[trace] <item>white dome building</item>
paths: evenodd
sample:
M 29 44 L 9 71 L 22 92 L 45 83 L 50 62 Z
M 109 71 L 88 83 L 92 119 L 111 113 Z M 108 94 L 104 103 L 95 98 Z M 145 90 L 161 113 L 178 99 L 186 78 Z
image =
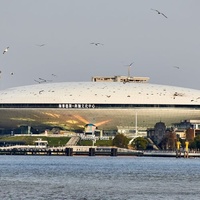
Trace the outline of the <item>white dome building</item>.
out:
M 145 83 L 127 82 L 128 83 L 116 82 L 65 82 L 61 83 L 48 83 L 12 88 L 0 91 L 0 128 L 10 128 L 14 129 L 21 126 L 28 126 L 40 128 L 48 128 L 59 127 L 65 130 L 74 131 L 83 131 L 86 124 L 93 124 L 100 130 L 134 130 L 136 126 L 138 130 L 145 130 L 154 126 L 156 122 L 160 121 L 164 122 L 166 126 L 170 126 L 174 123 L 178 123 L 184 120 L 200 120 L 200 91 L 192 89 Z

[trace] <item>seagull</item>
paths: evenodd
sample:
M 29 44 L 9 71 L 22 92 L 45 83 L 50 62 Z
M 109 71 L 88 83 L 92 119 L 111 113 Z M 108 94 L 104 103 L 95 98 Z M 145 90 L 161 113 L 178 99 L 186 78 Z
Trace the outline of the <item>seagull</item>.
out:
M 41 78 L 37 78 L 41 81 L 39 82 L 51 82 L 53 80 L 48 80 Z
M 55 74 L 50 74 L 55 77 L 57 76 Z
M 125 65 L 123 66 L 130 67 L 132 66 L 134 62 L 131 63 L 127 65 Z
M 174 68 L 179 69 L 181 68 L 177 66 L 173 66 Z
M 41 47 L 45 46 L 47 44 L 36 44 L 36 46 Z
M 95 43 L 93 42 L 89 44 L 91 44 L 95 45 L 96 46 L 103 45 L 105 44 L 99 43 Z
M 34 81 L 40 84 L 41 83 L 51 82 L 51 80 L 46 80 L 41 78 L 37 78 L 40 80 L 35 80 L 34 78 Z
M 3 55 L 4 54 L 8 51 L 9 47 L 8 47 L 3 51 Z
M 34 79 L 34 81 L 40 84 L 41 83 L 43 82 L 41 81 L 39 81 Z
M 128 65 L 130 68 L 134 62 L 133 62 Z
M 14 75 L 13 71 L 12 73 L 11 71 L 10 75 Z
M 43 91 L 44 93 L 44 90 L 40 90 L 39 93 L 40 95 Z
M 155 9 L 150 9 L 152 10 L 157 12 L 157 13 L 162 15 L 166 18 L 168 18 L 165 14 Z

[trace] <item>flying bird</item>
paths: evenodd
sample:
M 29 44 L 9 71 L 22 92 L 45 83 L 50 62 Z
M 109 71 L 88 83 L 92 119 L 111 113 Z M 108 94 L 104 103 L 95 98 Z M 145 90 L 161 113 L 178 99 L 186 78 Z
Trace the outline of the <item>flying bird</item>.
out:
M 133 62 L 128 65 L 130 68 L 134 62 Z
M 34 79 L 34 81 L 40 84 L 41 83 L 43 82 L 41 81 L 39 81 Z
M 132 66 L 134 62 L 131 63 L 127 65 L 125 65 L 123 66 L 130 67 Z
M 8 51 L 9 47 L 8 47 L 3 51 L 3 55 L 4 54 Z
M 36 46 L 41 47 L 45 46 L 47 44 L 36 44 Z
M 155 11 L 159 14 L 163 15 L 165 18 L 168 18 L 166 15 L 158 10 L 154 9 L 150 9 L 154 11 Z
M 41 78 L 37 78 L 41 81 L 39 82 L 51 82 L 53 80 L 48 80 Z
M 35 80 L 34 78 L 34 81 L 40 84 L 41 83 L 53 82 L 51 81 L 53 80 L 48 80 L 41 78 L 37 78 L 40 80 Z
M 44 90 L 41 90 L 40 89 L 39 94 L 43 94 L 41 93 L 44 92 Z
M 181 68 L 177 66 L 173 66 L 174 68 L 179 69 Z
M 93 43 L 89 43 L 94 45 L 96 46 L 103 45 L 105 44 L 99 43 L 91 42 Z

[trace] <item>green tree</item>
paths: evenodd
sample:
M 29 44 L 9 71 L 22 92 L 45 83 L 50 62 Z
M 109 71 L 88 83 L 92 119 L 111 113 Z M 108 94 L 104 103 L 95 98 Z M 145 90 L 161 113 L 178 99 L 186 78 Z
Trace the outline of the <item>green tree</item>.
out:
M 189 148 L 194 150 L 194 149 L 198 148 L 196 146 L 196 142 L 194 141 L 190 142 L 189 143 Z
M 136 137 L 132 143 L 133 148 L 137 149 L 138 150 L 145 150 L 147 148 L 148 142 L 145 138 L 141 137 L 137 137 L 137 139 Z
M 199 149 L 200 149 L 200 135 L 199 135 L 197 136 L 196 136 L 194 140 L 195 140 L 196 144 L 196 148 Z
M 200 135 L 197 135 L 194 139 L 193 141 L 189 141 L 189 148 L 192 149 L 200 149 Z
M 117 134 L 113 140 L 113 146 L 115 146 L 123 148 L 127 148 L 128 147 L 129 139 L 123 134 Z

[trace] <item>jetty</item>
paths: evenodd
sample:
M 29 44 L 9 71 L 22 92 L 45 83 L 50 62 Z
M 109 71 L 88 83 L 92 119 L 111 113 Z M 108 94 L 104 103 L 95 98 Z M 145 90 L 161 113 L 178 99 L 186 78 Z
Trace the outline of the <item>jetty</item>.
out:
M 5 147 L 0 147 L 0 155 L 46 155 L 51 156 L 55 155 L 60 156 L 141 156 L 143 155 L 142 151 L 132 150 L 120 148 L 112 147 L 107 147 L 87 146 L 72 146 L 52 147 L 48 147 L 33 145 L 17 145 L 13 146 Z
M 35 145 L 14 145 L 16 146 L 0 147 L 0 155 L 39 155 L 44 156 L 42 155 L 51 156 L 133 156 L 154 157 L 174 157 L 181 158 L 185 157 L 185 156 L 184 152 L 181 152 L 178 157 L 176 151 L 162 151 L 158 150 L 146 151 L 133 150 L 121 148 L 114 147 L 110 147 L 88 146 L 67 146 L 55 147 L 51 147 L 40 145 L 39 146 Z M 187 157 L 200 157 L 200 152 L 189 152 Z

